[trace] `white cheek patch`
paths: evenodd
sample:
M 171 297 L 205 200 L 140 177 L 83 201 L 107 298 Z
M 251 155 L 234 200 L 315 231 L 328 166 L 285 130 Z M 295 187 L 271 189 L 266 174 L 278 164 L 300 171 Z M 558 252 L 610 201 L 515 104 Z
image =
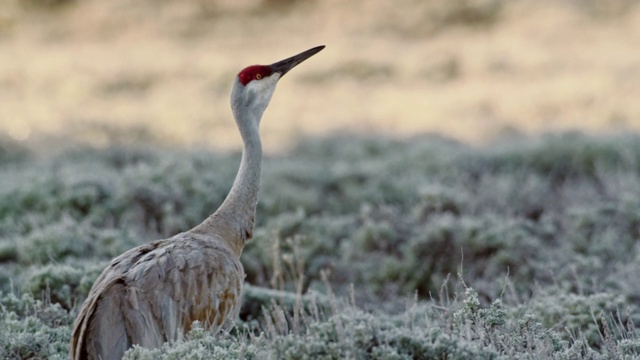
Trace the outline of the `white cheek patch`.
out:
M 254 80 L 248 83 L 245 87 L 237 80 L 232 91 L 231 101 L 232 109 L 238 118 L 243 118 L 247 115 L 251 115 L 258 126 L 263 113 L 267 107 L 275 90 L 280 74 L 276 73 L 259 80 Z
M 280 77 L 280 73 L 275 73 L 270 76 L 259 80 L 251 81 L 247 86 L 246 90 L 250 93 L 252 97 L 255 97 L 255 105 L 266 108 L 275 90 L 277 82 Z
M 249 90 L 255 91 L 257 93 L 262 93 L 269 89 L 275 89 L 275 86 L 280 76 L 278 73 L 272 75 L 264 78 L 260 80 L 254 80 L 250 82 L 247 86 Z

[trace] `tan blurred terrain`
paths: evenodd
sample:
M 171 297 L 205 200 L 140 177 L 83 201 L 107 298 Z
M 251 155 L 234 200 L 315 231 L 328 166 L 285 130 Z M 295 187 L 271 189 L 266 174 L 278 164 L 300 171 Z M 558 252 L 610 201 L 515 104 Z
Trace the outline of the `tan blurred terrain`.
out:
M 532 133 L 572 129 L 598 132 L 624 129 L 640 130 L 640 8 L 633 0 L 589 1 L 410 0 L 388 1 L 292 1 L 122 0 L 0 0 L 0 131 L 17 140 L 35 143 L 46 136 L 99 143 L 153 138 L 169 144 L 221 147 L 237 146 L 240 140 L 227 103 L 233 76 L 246 65 L 273 62 L 322 43 L 328 47 L 282 80 L 262 123 L 266 149 L 276 149 L 301 136 L 340 130 L 409 136 L 432 131 L 461 140 L 479 142 L 509 132 Z

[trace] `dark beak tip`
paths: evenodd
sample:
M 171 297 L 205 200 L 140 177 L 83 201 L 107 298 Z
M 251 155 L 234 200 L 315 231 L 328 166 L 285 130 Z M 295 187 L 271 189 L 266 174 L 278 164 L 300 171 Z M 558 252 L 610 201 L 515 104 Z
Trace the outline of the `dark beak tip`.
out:
M 321 51 L 327 46 L 324 45 L 320 45 L 305 51 L 309 53 L 309 57 L 316 54 Z M 303 53 L 305 53 L 304 51 Z
M 327 46 L 324 45 L 320 45 L 288 58 L 277 62 L 271 65 L 271 67 L 274 72 L 279 72 L 283 76 L 290 70 L 296 66 L 310 57 L 316 54 L 322 50 Z

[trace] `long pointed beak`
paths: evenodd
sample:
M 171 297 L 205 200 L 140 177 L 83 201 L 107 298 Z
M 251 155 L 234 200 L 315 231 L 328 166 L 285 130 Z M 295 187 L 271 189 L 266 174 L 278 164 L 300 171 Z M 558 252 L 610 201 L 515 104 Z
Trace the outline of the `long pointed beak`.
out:
M 284 76 L 287 72 L 305 60 L 319 52 L 326 47 L 322 45 L 310 49 L 305 51 L 301 53 L 288 58 L 269 65 L 273 72 L 280 73 L 280 77 Z

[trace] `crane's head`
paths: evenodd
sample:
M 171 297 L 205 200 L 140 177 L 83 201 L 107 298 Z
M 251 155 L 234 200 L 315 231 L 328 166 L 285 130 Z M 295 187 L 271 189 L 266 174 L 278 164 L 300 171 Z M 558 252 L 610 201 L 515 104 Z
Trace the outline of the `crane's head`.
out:
M 279 79 L 297 65 L 322 50 L 326 46 L 318 46 L 301 53 L 269 65 L 256 65 L 250 66 L 244 69 L 238 74 L 232 90 L 231 99 L 231 106 L 237 121 L 247 118 L 245 115 L 250 115 L 249 117 L 259 122 L 262 114 L 268 105 Z

